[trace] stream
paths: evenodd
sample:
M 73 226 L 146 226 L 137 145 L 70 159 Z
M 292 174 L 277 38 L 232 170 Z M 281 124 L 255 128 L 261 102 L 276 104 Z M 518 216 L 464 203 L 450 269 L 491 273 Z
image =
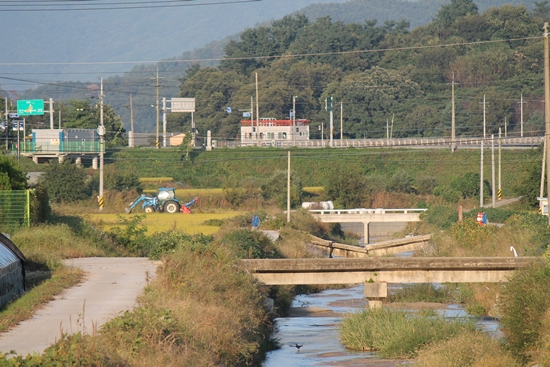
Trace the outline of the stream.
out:
M 345 314 L 358 311 L 366 307 L 366 301 L 363 295 L 363 285 L 359 284 L 349 288 L 323 291 L 319 293 L 299 295 L 293 300 L 290 317 L 276 318 L 276 327 L 273 337 L 279 340 L 282 348 L 268 353 L 263 367 L 287 367 L 330 366 L 355 367 L 363 366 L 374 367 L 394 367 L 407 365 L 406 361 L 400 360 L 388 360 L 378 358 L 376 352 L 363 352 L 347 350 L 340 342 L 338 328 L 342 318 Z M 452 318 L 468 316 L 461 304 L 448 304 L 434 310 L 442 316 Z M 496 337 L 500 337 L 498 321 L 492 318 L 480 318 L 477 322 L 479 328 Z M 411 251 L 395 255 L 406 257 L 412 256 Z M 390 289 L 400 285 L 389 285 Z

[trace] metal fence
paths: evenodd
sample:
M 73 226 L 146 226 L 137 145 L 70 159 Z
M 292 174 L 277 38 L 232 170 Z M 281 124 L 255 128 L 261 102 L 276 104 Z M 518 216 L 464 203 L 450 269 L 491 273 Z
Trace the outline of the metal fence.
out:
M 31 220 L 30 210 L 31 202 L 31 190 L 14 190 L 10 191 L 6 190 L 0 190 L 0 224 L 11 226 L 30 226 Z

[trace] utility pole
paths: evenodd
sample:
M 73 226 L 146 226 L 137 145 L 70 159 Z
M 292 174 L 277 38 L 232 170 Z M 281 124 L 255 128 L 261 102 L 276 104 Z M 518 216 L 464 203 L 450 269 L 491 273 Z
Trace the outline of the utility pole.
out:
M 5 116 L 7 125 L 6 128 L 6 151 L 8 151 L 9 147 L 9 143 L 8 139 L 9 133 L 9 122 L 8 118 L 9 114 L 9 101 L 7 97 L 5 97 Z
M 292 133 L 293 143 L 295 146 L 295 139 L 296 121 L 296 96 L 293 96 L 293 128 Z
M 524 104 L 522 95 L 521 93 L 520 98 L 520 136 L 523 137 L 524 135 L 524 129 L 523 112 L 523 106 Z
M 163 97 L 162 102 L 162 113 L 163 119 L 162 117 L 163 123 L 163 147 L 166 148 L 166 122 L 166 99 L 167 98 Z
M 155 80 L 156 96 L 156 102 L 155 106 L 156 112 L 156 148 L 158 149 L 160 148 L 159 133 L 159 106 L 159 89 L 160 85 L 159 80 L 159 76 L 158 65 L 157 68 L 157 72 Z
M 98 201 L 99 207 L 99 211 L 102 211 L 104 206 L 104 144 L 105 146 L 104 137 L 105 132 L 104 121 L 104 104 L 103 83 L 103 79 L 101 76 L 100 91 L 100 125 L 99 129 L 100 143 L 100 154 L 99 191 Z
M 540 188 L 540 193 L 538 197 L 543 198 L 544 193 L 545 173 L 546 149 L 547 151 L 546 141 L 546 139 L 543 143 L 543 154 L 541 171 Z M 543 201 L 541 200 L 539 201 L 539 205 L 540 213 L 542 214 L 543 205 Z
M 330 141 L 329 146 L 332 147 L 333 147 L 333 129 L 334 131 L 333 122 L 333 98 L 331 97 L 329 97 L 329 104 L 328 104 L 330 120 Z
M 53 98 L 49 98 L 50 116 L 50 129 L 54 130 L 54 115 L 53 117 L 54 109 Z
M 341 146 L 343 146 L 343 103 L 341 100 L 340 117 L 340 134 Z
M 485 141 L 481 140 L 481 144 L 480 163 L 480 208 L 484 207 L 483 206 L 483 158 L 484 142 Z
M 387 119 L 386 128 L 386 144 L 389 145 L 389 119 Z
M 291 202 L 290 198 L 291 180 L 290 161 L 290 151 L 288 151 L 287 173 L 287 223 L 291 222 L 290 221 L 290 202 Z
M 390 132 L 390 138 L 393 142 L 393 132 L 394 118 L 394 114 L 392 114 L 392 120 Z
M 456 149 L 455 136 L 455 99 L 454 88 L 455 84 L 454 77 L 454 73 L 453 71 L 452 78 L 452 84 L 451 82 L 452 88 L 452 107 L 451 136 L 451 150 L 453 153 Z
M 483 103 L 482 101 L 483 107 L 483 137 L 485 140 L 486 136 L 486 110 L 485 93 L 483 97 Z
M 134 147 L 134 125 L 133 106 L 133 97 L 131 93 L 130 95 L 130 121 L 131 127 L 129 143 L 129 147 Z
M 504 137 L 507 138 L 507 121 L 505 116 L 504 120 L 504 124 L 505 130 Z
M 492 163 L 492 207 L 495 208 L 496 206 L 496 199 L 495 170 L 495 160 L 494 139 L 494 134 L 492 134 L 491 137 L 491 143 Z
M 544 24 L 544 77 L 545 103 L 545 132 L 546 154 L 546 169 L 547 193 L 547 197 L 550 197 L 550 161 L 549 157 L 550 151 L 550 147 L 549 143 L 550 139 L 550 62 L 548 53 L 549 51 L 549 42 L 548 37 L 549 27 L 547 21 Z M 550 225 L 550 212 L 548 218 Z
M 258 85 L 258 74 L 256 73 L 255 72 L 256 91 L 256 107 L 257 129 L 256 133 L 257 137 L 257 145 L 259 145 L 260 129 L 260 121 L 259 108 Z
M 501 127 L 499 127 L 499 131 L 498 150 L 498 156 L 499 154 L 498 161 L 498 200 L 501 200 L 502 196 L 501 181 L 501 147 L 502 143 L 501 138 Z
M 250 107 L 250 111 L 251 115 L 250 114 L 251 129 L 251 133 L 250 138 L 253 139 L 254 137 L 253 132 L 254 134 L 254 115 L 253 100 L 253 96 L 251 96 L 250 99 L 250 103 L 251 103 Z

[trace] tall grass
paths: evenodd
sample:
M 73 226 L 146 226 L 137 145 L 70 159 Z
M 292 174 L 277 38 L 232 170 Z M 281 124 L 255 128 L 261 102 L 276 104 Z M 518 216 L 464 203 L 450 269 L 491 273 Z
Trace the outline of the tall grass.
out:
M 466 331 L 458 334 L 447 340 L 438 343 L 434 343 L 419 351 L 416 360 L 412 363 L 412 367 L 432 367 L 436 366 L 455 367 L 519 367 L 522 365 L 517 362 L 509 352 L 505 350 L 501 344 L 483 332 L 477 331 Z
M 443 340 L 466 330 L 474 331 L 475 325 L 471 319 L 449 321 L 429 313 L 412 313 L 399 310 L 390 310 L 383 308 L 364 310 L 360 312 L 348 315 L 344 318 L 340 327 L 340 340 L 348 348 L 356 350 L 367 350 L 378 351 L 382 358 L 413 358 L 421 348 L 429 344 Z

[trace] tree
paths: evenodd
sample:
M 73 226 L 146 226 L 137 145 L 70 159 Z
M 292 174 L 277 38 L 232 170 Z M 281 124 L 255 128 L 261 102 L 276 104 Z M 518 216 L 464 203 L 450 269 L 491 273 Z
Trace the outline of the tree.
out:
M 23 190 L 27 187 L 27 182 L 26 173 L 22 171 L 16 160 L 12 158 L 4 156 L 0 156 L 0 190 Z
M 338 100 L 343 101 L 349 106 L 345 112 L 348 117 L 347 130 L 353 137 L 362 136 L 362 132 L 367 132 L 369 138 L 380 137 L 385 137 L 386 128 L 385 126 L 386 118 L 392 114 L 394 108 L 410 99 L 417 97 L 421 94 L 421 89 L 417 84 L 398 72 L 377 67 L 373 68 L 362 73 L 349 74 L 339 83 L 331 83 L 321 98 L 323 100 L 331 95 Z
M 100 124 L 100 105 L 91 103 L 89 100 L 70 100 L 67 105 L 63 107 L 63 128 L 88 129 L 97 129 Z M 116 115 L 112 107 L 108 105 L 103 105 L 103 121 L 105 128 L 105 140 L 109 145 L 113 146 L 126 145 L 122 137 L 121 133 L 125 131 L 120 117 Z
M 359 168 L 355 169 L 345 169 L 339 166 L 335 166 L 330 172 L 328 176 L 328 181 L 325 187 L 327 195 L 335 204 L 335 206 L 345 208 L 351 208 L 360 206 L 363 202 L 365 198 L 365 178 L 358 172 L 360 172 Z
M 263 198 L 269 200 L 274 200 L 280 208 L 287 208 L 287 189 L 288 171 L 276 170 L 274 174 L 261 186 L 261 190 Z M 297 174 L 291 171 L 291 183 L 290 194 L 291 208 L 295 208 L 301 206 L 303 192 L 302 191 L 303 186 L 301 181 Z
M 55 161 L 50 164 L 46 169 L 44 173 L 39 179 L 39 184 L 44 186 L 47 191 L 49 197 L 57 203 L 66 203 L 88 198 L 90 195 L 89 184 L 89 178 L 85 171 L 81 168 L 67 160 L 62 163 Z
M 468 15 L 477 15 L 478 11 L 477 5 L 471 0 L 451 0 L 450 4 L 443 5 L 438 11 L 433 22 L 443 29 L 450 28 L 455 21 Z

